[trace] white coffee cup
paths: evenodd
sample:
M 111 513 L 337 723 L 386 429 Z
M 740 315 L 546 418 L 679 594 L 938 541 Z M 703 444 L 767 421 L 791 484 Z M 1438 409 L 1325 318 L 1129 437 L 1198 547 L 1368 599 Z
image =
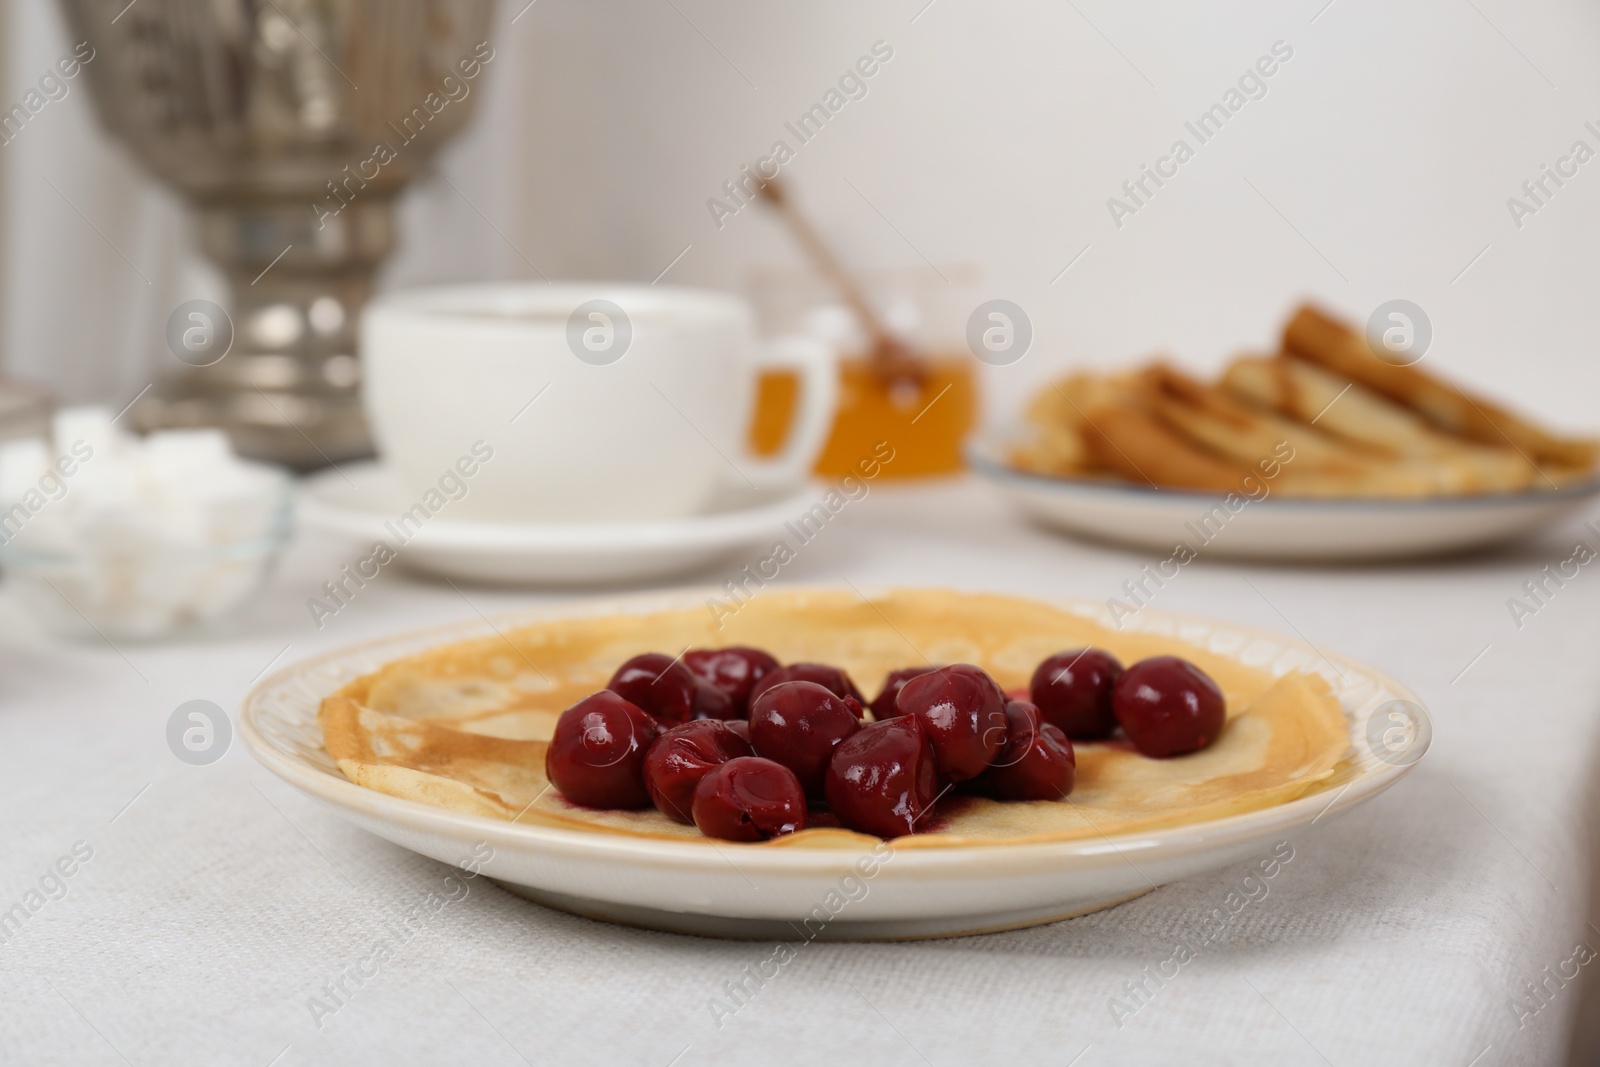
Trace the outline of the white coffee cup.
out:
M 464 494 L 449 502 L 440 519 L 463 521 L 609 522 L 684 517 L 703 510 L 724 485 L 765 489 L 797 484 L 809 471 L 831 428 L 838 388 L 834 353 L 821 343 L 800 336 L 759 343 L 748 304 L 736 296 L 704 290 L 613 284 L 558 283 L 476 285 L 385 295 L 364 312 L 361 352 L 366 409 L 382 456 L 411 499 L 420 500 L 451 470 L 473 469 Z M 801 381 L 800 400 L 786 447 L 772 459 L 754 459 L 744 445 L 756 396 L 757 371 L 768 366 L 793 369 Z

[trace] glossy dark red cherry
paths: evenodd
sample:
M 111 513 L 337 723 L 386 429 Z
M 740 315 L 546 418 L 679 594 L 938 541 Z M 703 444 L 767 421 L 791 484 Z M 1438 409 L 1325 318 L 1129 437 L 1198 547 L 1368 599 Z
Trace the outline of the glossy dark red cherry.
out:
M 606 687 L 670 726 L 690 719 L 694 710 L 697 693 L 697 680 L 692 672 L 675 658 L 659 653 L 646 653 L 629 658 L 613 675 Z
M 742 712 L 727 693 L 702 679 L 696 677 L 696 689 L 691 711 L 691 720 L 734 720 L 742 718 Z
M 650 806 L 651 799 L 642 780 L 646 752 L 661 730 L 657 720 L 612 691 L 602 691 L 579 701 L 560 715 L 546 754 L 545 772 L 553 786 L 570 801 L 583 806 L 605 809 L 636 809 Z
M 731 716 L 712 716 L 727 718 L 747 718 L 752 688 L 766 675 L 780 667 L 778 661 L 765 651 L 750 647 L 734 646 L 720 649 L 695 649 L 684 653 L 683 662 L 701 680 L 715 687 L 729 698 L 734 712 Z
M 897 695 L 896 708 L 903 714 L 915 715 L 920 721 L 935 751 L 939 773 L 954 782 L 975 778 L 989 766 L 1006 741 L 1005 696 L 996 683 L 982 669 L 963 663 L 938 669 L 908 680 Z
M 741 842 L 760 841 L 804 829 L 807 815 L 806 798 L 798 778 L 786 766 L 753 755 L 733 759 L 714 768 L 702 778 L 694 793 L 692 805 L 693 823 L 708 837 Z
M 1208 745 L 1220 735 L 1226 719 L 1225 699 L 1214 681 L 1191 662 L 1175 656 L 1154 656 L 1135 663 L 1125 670 L 1113 687 L 1113 705 L 1118 723 L 1134 746 L 1147 757 L 1164 758 L 1190 753 Z
M 896 704 L 896 698 L 905 684 L 913 678 L 929 673 L 938 668 L 931 666 L 921 666 L 898 669 L 889 673 L 878 696 L 874 698 L 870 706 L 875 720 L 881 721 L 900 714 Z
M 852 698 L 841 698 L 821 685 L 804 680 L 778 684 L 761 692 L 752 703 L 750 719 L 750 741 L 757 754 L 786 766 L 795 773 L 809 797 L 822 797 L 824 779 L 834 747 L 860 729 L 861 705 Z
M 1107 652 L 1093 647 L 1060 652 L 1042 661 L 1033 674 L 1030 686 L 1031 701 L 1037 708 L 1044 721 L 1058 727 L 1072 740 L 1094 740 L 1108 737 L 1117 725 L 1111 699 L 1112 689 L 1123 668 L 1120 662 Z
M 934 751 L 919 720 L 915 716 L 905 715 L 866 725 L 836 747 L 826 775 L 825 794 L 830 810 L 846 828 L 887 838 L 911 834 L 938 797 L 939 786 Z
M 1059 728 L 1042 720 L 1039 710 L 1029 702 L 1011 701 L 1006 705 L 1007 743 L 983 777 L 986 791 L 1003 800 L 1059 800 L 1071 793 L 1075 778 L 1075 754 L 1070 740 Z
M 752 709 L 756 699 L 766 690 L 776 685 L 793 681 L 806 681 L 821 685 L 841 698 L 849 697 L 864 705 L 866 701 L 853 682 L 843 670 L 825 664 L 802 662 L 784 666 L 770 672 L 757 682 L 752 689 L 750 699 Z
M 680 822 L 692 823 L 691 805 L 695 788 L 707 773 L 729 760 L 754 754 L 749 742 L 733 730 L 728 722 L 717 719 L 707 719 L 678 725 L 661 734 L 647 751 L 643 766 L 643 781 L 648 794 L 657 809 Z

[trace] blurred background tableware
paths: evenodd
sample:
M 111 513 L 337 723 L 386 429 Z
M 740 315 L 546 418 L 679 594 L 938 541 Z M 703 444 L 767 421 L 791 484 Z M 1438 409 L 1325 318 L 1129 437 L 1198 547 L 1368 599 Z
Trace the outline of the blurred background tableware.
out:
M 400 569 L 491 586 L 523 585 L 553 587 L 610 586 L 686 574 L 745 550 L 748 558 L 732 557 L 736 563 L 759 563 L 769 557 L 775 535 L 784 536 L 786 522 L 800 527 L 809 520 L 819 492 L 814 483 L 759 490 L 737 481 L 724 485 L 698 513 L 684 517 L 630 522 L 483 522 L 448 519 L 418 525 L 406 515 L 411 502 L 393 472 L 377 462 L 357 462 L 311 475 L 302 485 L 298 505 L 303 523 L 368 546 L 382 540 Z
M 757 341 L 752 310 L 740 297 L 711 291 L 609 283 L 467 285 L 386 296 L 367 308 L 362 345 L 367 407 L 384 463 L 392 469 L 409 501 L 444 495 L 452 522 L 637 522 L 688 517 L 704 510 L 721 488 L 736 483 L 754 490 L 781 490 L 803 484 L 831 424 L 838 388 L 833 353 L 820 339 L 797 335 Z M 801 388 L 792 428 L 777 452 L 757 458 L 743 444 L 755 402 L 758 371 L 780 369 L 794 376 Z
M 1310 303 L 1289 315 L 1277 353 L 1236 357 L 1215 380 L 1189 374 L 1164 355 L 1114 372 L 1077 370 L 1041 386 L 1012 430 L 990 432 L 969 451 L 974 469 L 1008 496 L 1025 515 L 1052 529 L 1169 553 L 1169 570 L 1203 553 L 1241 559 L 1332 562 L 1406 558 L 1484 548 L 1547 529 L 1582 512 L 1600 493 L 1600 439 L 1557 432 L 1537 416 L 1522 414 L 1420 362 L 1426 353 L 1395 346 L 1417 339 L 1426 314 L 1412 307 L 1394 313 L 1404 332 L 1367 332 Z
M 819 338 L 841 351 L 839 404 L 826 448 L 817 459 L 816 474 L 831 478 L 848 474 L 884 440 L 896 450 L 895 464 L 884 472 L 893 478 L 954 473 L 963 467 L 961 444 L 977 420 L 978 399 L 975 365 L 966 348 L 965 331 L 979 276 L 974 268 L 911 270 L 862 274 L 845 267 L 783 182 L 775 177 L 760 183 L 759 195 L 783 223 L 811 264 L 812 273 L 765 271 L 756 273 L 752 289 L 768 332 L 803 332 Z M 750 435 L 753 446 L 761 455 L 776 451 L 794 414 L 794 378 L 783 371 L 765 375 Z
M 814 466 L 817 476 L 835 478 L 851 473 L 864 456 L 871 456 L 877 443 L 887 441 L 895 450 L 895 459 L 883 468 L 884 478 L 949 475 L 964 467 L 962 445 L 977 423 L 979 406 L 977 362 L 966 345 L 965 333 L 971 309 L 979 302 L 980 272 L 972 266 L 910 268 L 861 272 L 853 276 L 877 318 L 919 365 L 919 375 L 907 376 L 873 356 L 873 337 L 837 287 L 821 274 L 798 269 L 759 268 L 752 273 L 750 287 L 763 331 L 769 335 L 799 333 L 823 341 L 840 353 L 838 406 L 829 437 Z M 796 380 L 787 372 L 770 372 L 763 377 L 750 434 L 751 445 L 759 455 L 775 450 L 794 419 Z
M 226 310 L 202 300 L 179 306 L 167 323 L 168 345 L 184 367 L 142 398 L 128 417 L 140 428 L 211 426 L 225 428 L 240 453 L 305 469 L 371 453 L 360 407 L 356 328 L 376 270 L 396 243 L 395 197 L 450 136 L 465 125 L 477 103 L 472 84 L 494 56 L 487 38 L 493 0 L 153 0 L 60 0 L 75 40 L 87 41 L 95 58 L 83 66 L 102 125 L 128 146 L 147 169 L 188 198 L 198 211 L 200 244 L 226 277 L 231 294 Z
M 51 435 L 0 442 L 0 560 L 12 589 L 33 616 L 54 632 L 90 640 L 151 640 L 195 634 L 230 622 L 266 582 L 291 531 L 292 485 L 283 470 L 237 458 L 220 430 L 164 430 L 139 439 L 119 429 L 109 408 L 68 408 L 55 413 Z
M 926 372 L 923 357 L 913 345 L 890 329 L 867 296 L 853 273 L 847 270 L 788 193 L 785 183 L 775 177 L 760 182 L 759 195 L 778 215 L 817 271 L 831 286 L 850 311 L 858 328 L 864 335 L 860 357 L 889 391 L 921 385 Z
M 1197 557 L 1277 563 L 1355 563 L 1425 558 L 1484 549 L 1523 538 L 1568 522 L 1592 508 L 1600 492 L 1600 478 L 1553 489 L 1424 498 L 1298 498 L 1272 495 L 1254 499 L 1237 494 L 1176 490 L 1102 479 L 1052 477 L 1021 469 L 1010 462 L 1012 443 L 997 433 L 981 437 L 969 445 L 970 467 L 1026 517 L 1044 528 L 1095 541 L 1158 553 L 1163 573 L 1173 572 Z M 1586 543 L 1600 543 L 1600 534 L 1587 527 L 1580 532 Z
M 8 378 L 0 378 L 0 443 L 26 437 L 41 437 L 49 431 L 52 403 L 44 390 L 24 382 Z

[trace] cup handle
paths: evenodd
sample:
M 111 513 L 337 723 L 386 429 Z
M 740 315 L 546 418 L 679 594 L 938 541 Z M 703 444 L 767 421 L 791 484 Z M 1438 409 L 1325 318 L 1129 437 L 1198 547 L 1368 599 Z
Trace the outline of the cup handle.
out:
M 766 341 L 757 353 L 755 363 L 759 369 L 791 369 L 797 373 L 800 386 L 796 412 L 790 422 L 787 439 L 778 454 L 769 458 L 746 457 L 740 469 L 746 476 L 763 487 L 797 483 L 807 478 L 831 431 L 839 397 L 839 374 L 835 349 L 819 340 L 801 335 L 791 335 Z

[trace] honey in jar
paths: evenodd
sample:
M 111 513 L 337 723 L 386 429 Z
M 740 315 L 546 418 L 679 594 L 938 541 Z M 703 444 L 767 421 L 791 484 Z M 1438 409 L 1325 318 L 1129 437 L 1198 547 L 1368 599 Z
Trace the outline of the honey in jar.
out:
M 873 456 L 878 442 L 887 442 L 894 450 L 894 460 L 883 467 L 883 477 L 897 478 L 949 474 L 963 469 L 962 444 L 975 423 L 978 409 L 975 361 L 965 353 L 925 356 L 926 374 L 922 382 L 885 381 L 865 358 L 855 357 L 841 361 L 839 402 L 830 436 L 814 467 L 816 475 L 836 478 L 855 471 L 861 459 Z M 786 438 L 795 409 L 798 380 L 792 372 L 780 371 L 762 375 L 750 438 L 753 451 L 762 456 L 776 453 Z
M 861 277 L 866 298 L 893 333 L 921 363 L 925 372 L 920 382 L 886 379 L 868 358 L 869 346 L 860 325 L 824 282 L 804 272 L 769 270 L 755 273 L 752 296 L 768 334 L 803 333 L 841 350 L 839 404 L 829 438 L 814 467 L 816 475 L 831 479 L 856 471 L 861 459 L 872 457 L 879 442 L 887 442 L 896 457 L 882 467 L 882 477 L 897 478 L 948 475 L 964 468 L 963 443 L 978 421 L 978 364 L 964 343 L 967 319 L 978 300 L 975 269 L 949 266 L 940 271 L 915 269 L 871 272 Z M 792 371 L 770 371 L 761 375 L 749 440 L 756 455 L 772 455 L 781 448 L 794 418 L 799 383 Z

